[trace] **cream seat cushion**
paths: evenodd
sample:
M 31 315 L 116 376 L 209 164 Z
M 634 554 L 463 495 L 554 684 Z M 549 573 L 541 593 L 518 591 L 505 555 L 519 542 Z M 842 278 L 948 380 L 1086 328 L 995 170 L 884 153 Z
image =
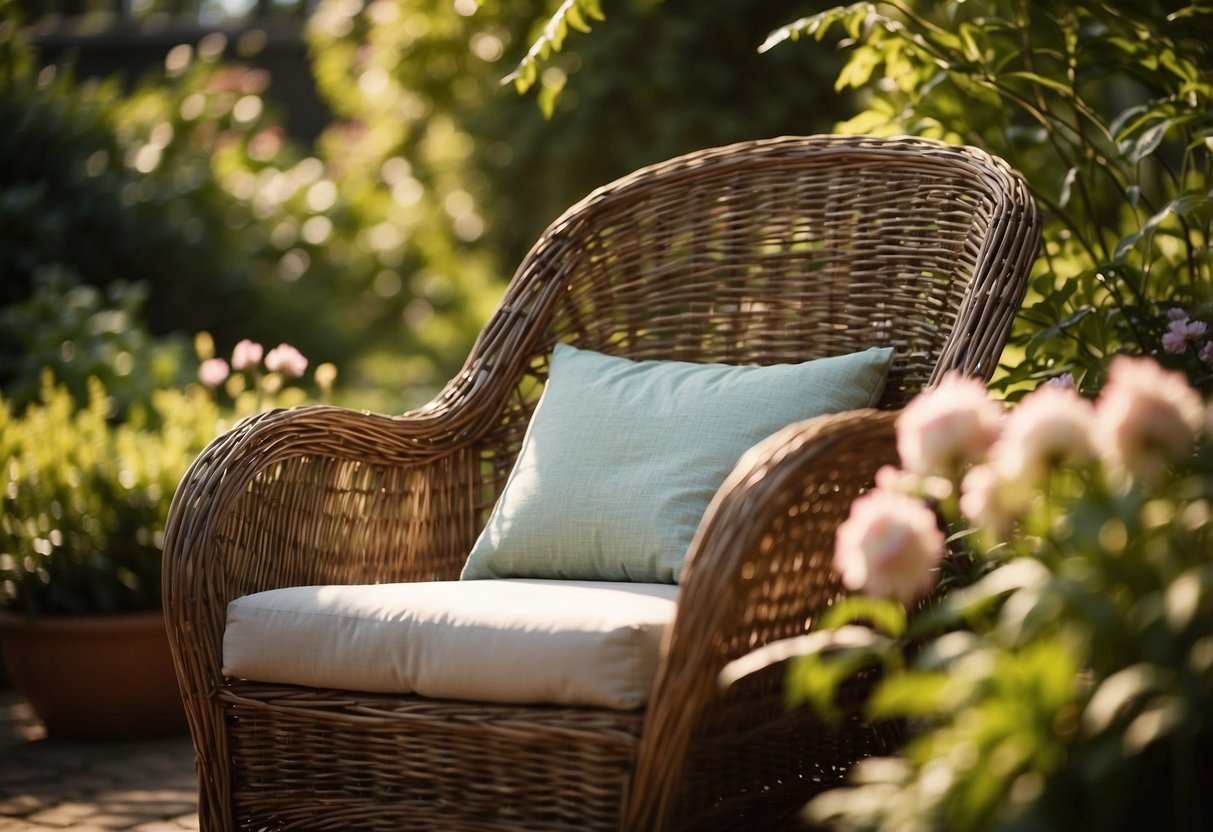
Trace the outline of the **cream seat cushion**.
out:
M 663 635 L 675 616 L 677 586 L 656 584 L 516 579 L 346 586 L 294 587 L 263 592 L 235 599 L 228 607 L 223 653 L 223 673 L 230 677 L 266 682 L 382 693 L 414 693 L 429 697 L 505 703 L 542 703 L 632 709 L 644 706 L 655 674 Z

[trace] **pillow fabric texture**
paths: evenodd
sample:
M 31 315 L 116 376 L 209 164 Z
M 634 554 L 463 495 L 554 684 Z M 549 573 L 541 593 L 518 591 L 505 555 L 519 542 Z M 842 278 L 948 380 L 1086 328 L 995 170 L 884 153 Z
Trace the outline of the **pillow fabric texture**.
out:
M 893 348 L 879 348 L 791 365 L 738 366 L 670 361 L 635 361 L 558 344 L 552 355 L 549 379 L 527 431 L 515 467 L 464 567 L 461 579 L 520 578 L 677 583 L 684 557 L 709 502 L 742 455 L 756 443 L 793 422 L 825 414 L 872 406 L 881 399 Z

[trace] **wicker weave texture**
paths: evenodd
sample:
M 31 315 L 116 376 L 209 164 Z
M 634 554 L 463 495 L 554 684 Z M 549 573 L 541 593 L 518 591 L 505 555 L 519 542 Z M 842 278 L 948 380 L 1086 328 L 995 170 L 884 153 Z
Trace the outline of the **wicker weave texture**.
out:
M 778 817 L 882 743 L 882 733 L 856 723 L 842 741 L 825 734 L 809 714 L 783 712 L 778 678 L 757 679 L 724 694 L 714 684 L 722 665 L 764 643 L 804 632 L 840 591 L 827 563 L 834 528 L 880 463 L 892 460 L 891 417 L 874 411 L 827 418 L 786 430 L 748 455 L 710 507 L 691 551 L 678 612 L 647 713 L 627 714 L 543 707 L 519 708 L 329 691 L 295 691 L 226 679 L 219 670 L 226 604 L 242 594 L 289 585 L 454 579 L 502 488 L 547 375 L 547 357 L 557 341 L 628 357 L 761 364 L 794 362 L 888 344 L 897 350 L 883 408 L 896 408 L 951 368 L 989 378 L 1020 300 L 1039 236 L 1034 206 L 1020 177 L 984 152 L 917 139 L 788 137 L 702 151 L 636 172 L 593 193 L 555 222 L 527 255 L 461 371 L 429 405 L 396 418 L 316 406 L 260 414 L 213 442 L 193 464 L 176 494 L 164 540 L 167 621 L 199 761 L 203 829 L 601 829 L 728 828 L 740 819 Z

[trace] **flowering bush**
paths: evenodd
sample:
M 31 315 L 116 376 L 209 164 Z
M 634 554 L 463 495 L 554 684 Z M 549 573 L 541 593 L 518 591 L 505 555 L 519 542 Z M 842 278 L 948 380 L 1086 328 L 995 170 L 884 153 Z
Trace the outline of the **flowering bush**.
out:
M 1199 390 L 1208 390 L 1213 387 L 1213 336 L 1206 321 L 1191 318 L 1187 310 L 1177 307 L 1166 310 L 1166 331 L 1160 338 L 1162 360 L 1168 361 L 1170 365 L 1185 372 Z
M 96 614 L 159 608 L 161 539 L 170 499 L 189 462 L 227 421 L 209 394 L 197 385 L 185 390 L 165 389 L 153 392 L 149 406 L 136 408 L 125 423 L 110 421 L 107 390 L 98 379 L 91 380 L 87 402 L 82 404 L 47 371 L 39 399 L 18 415 L 10 402 L 0 396 L 0 457 L 6 461 L 0 475 L 0 608 L 30 614 Z
M 857 768 L 849 785 L 816 798 L 808 812 L 845 829 L 947 830 L 1213 829 L 1213 463 L 1213 412 L 1180 373 L 1162 368 L 1153 359 L 1121 357 L 1110 365 L 1106 387 L 1092 404 L 1064 384 L 1040 387 L 1007 412 L 975 392 L 980 385 L 955 377 L 909 404 L 897 426 L 904 470 L 885 469 L 837 533 L 835 561 L 845 584 L 866 594 L 845 599 L 823 616 L 822 627 L 848 625 L 846 647 L 801 658 L 790 676 L 793 696 L 830 712 L 837 669 L 878 662 L 884 672 L 868 704 L 872 719 L 910 719 L 912 738 L 897 757 L 866 761 Z M 966 577 L 909 616 L 904 605 L 937 579 L 936 563 L 972 562 Z M 954 552 L 945 559 L 944 535 L 923 523 L 930 503 L 950 527 Z
M 303 377 L 308 360 L 287 344 L 270 351 L 261 370 L 262 346 L 246 340 L 237 345 L 232 357 L 233 374 L 226 360 L 215 357 L 209 335 L 197 336 L 199 384 L 154 390 L 147 399 L 133 405 L 123 421 L 114 421 L 109 393 L 100 379 L 90 379 L 87 400 L 82 403 L 47 369 L 38 399 L 21 410 L 0 394 L 0 504 L 0 608 L 31 614 L 97 614 L 159 608 L 162 536 L 171 498 L 188 465 L 215 436 L 263 407 L 297 405 L 306 399 L 303 389 L 285 386 L 286 379 Z M 331 364 L 321 364 L 314 373 L 316 385 L 327 396 L 337 373 Z
M 287 380 L 303 378 L 309 365 L 308 359 L 294 346 L 284 343 L 266 352 L 263 345 L 246 338 L 235 344 L 229 361 L 214 355 L 214 344 L 204 332 L 196 338 L 195 347 L 201 361 L 198 374 L 199 380 L 221 398 L 226 397 L 237 410 L 243 412 L 258 412 L 269 397 L 277 397 L 273 402 L 278 406 L 300 405 L 305 399 L 302 389 L 285 387 Z M 333 364 L 326 362 L 315 367 L 314 381 L 323 399 L 328 401 L 338 372 Z

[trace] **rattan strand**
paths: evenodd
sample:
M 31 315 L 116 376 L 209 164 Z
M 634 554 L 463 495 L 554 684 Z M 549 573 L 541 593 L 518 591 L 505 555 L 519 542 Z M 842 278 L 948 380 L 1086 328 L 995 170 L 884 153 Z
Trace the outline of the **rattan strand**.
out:
M 803 632 L 840 591 L 827 565 L 834 527 L 880 463 L 892 459 L 891 416 L 872 413 L 834 417 L 791 428 L 747 456 L 711 506 L 693 546 L 678 612 L 647 712 L 626 715 L 546 707 L 508 708 L 332 691 L 291 691 L 224 678 L 219 667 L 226 603 L 242 594 L 288 585 L 453 579 L 505 482 L 546 375 L 548 353 L 557 341 L 631 357 L 771 365 L 888 344 L 898 351 L 882 408 L 895 409 L 950 368 L 989 378 L 1020 300 L 1039 237 L 1035 208 L 1020 177 L 984 152 L 924 140 L 829 136 L 781 138 L 706 150 L 639 171 L 593 193 L 555 222 L 527 255 L 461 371 L 428 406 L 395 418 L 316 406 L 260 414 L 213 442 L 190 468 L 175 497 L 165 536 L 166 617 L 198 758 L 203 832 L 239 829 L 663 829 L 760 828 L 773 823 L 891 737 L 890 728 L 851 721 L 841 737 L 822 730 L 810 714 L 783 710 L 778 675 L 761 675 L 722 695 L 713 684 L 723 664 L 757 646 Z

